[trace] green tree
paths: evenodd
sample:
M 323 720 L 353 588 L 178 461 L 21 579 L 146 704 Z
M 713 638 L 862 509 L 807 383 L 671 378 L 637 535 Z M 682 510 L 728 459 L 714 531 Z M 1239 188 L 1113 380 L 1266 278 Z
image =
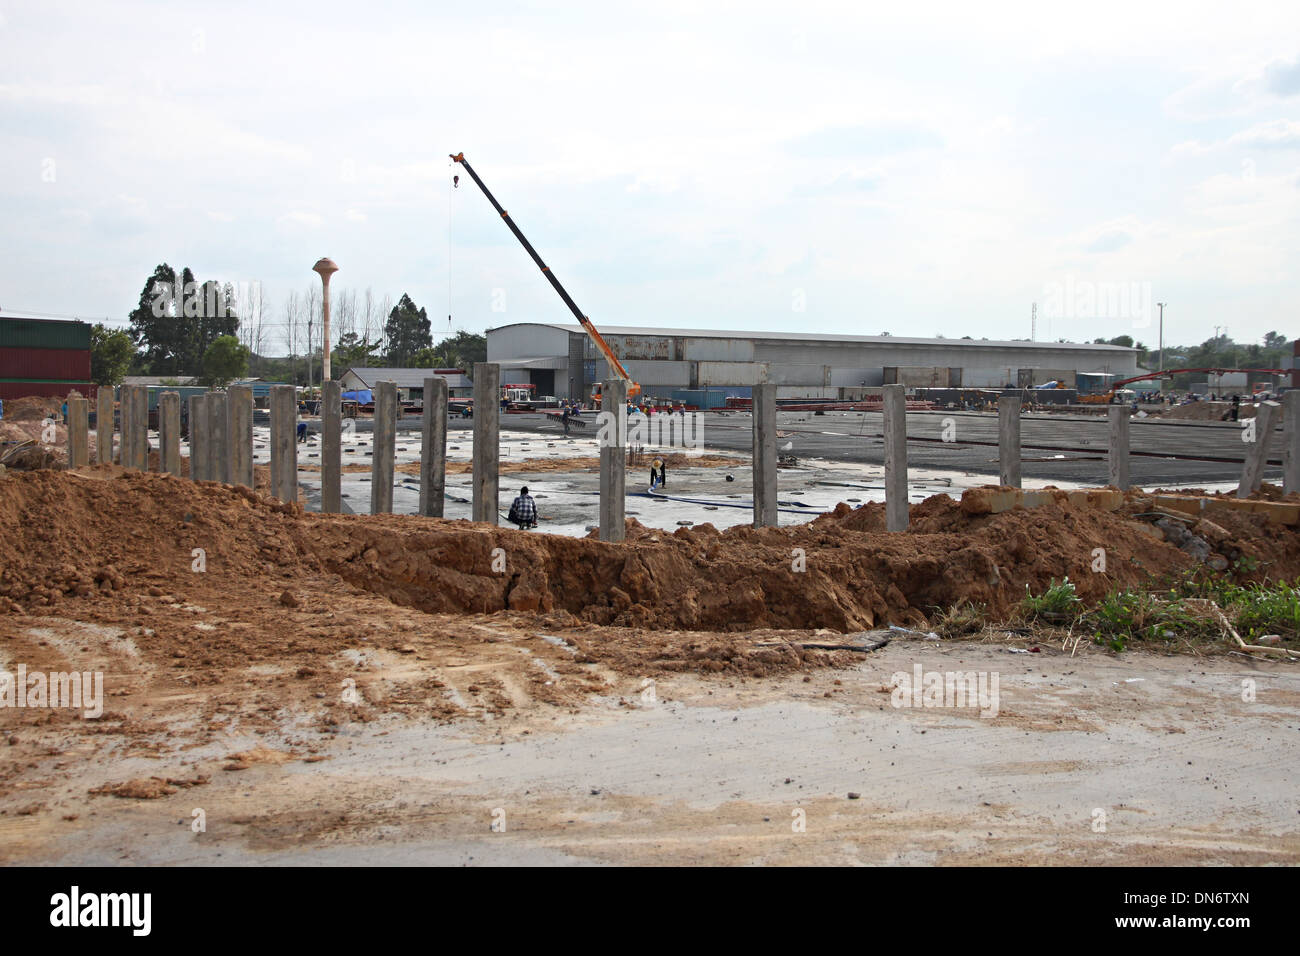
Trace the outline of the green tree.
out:
M 118 329 L 110 329 L 100 322 L 91 328 L 91 378 L 96 385 L 115 386 L 120 384 L 128 372 L 135 357 L 135 348 L 130 337 L 125 331 Z
M 434 364 L 430 367 L 449 368 L 461 368 L 472 375 L 473 365 L 478 362 L 485 362 L 487 352 L 485 335 L 461 331 L 452 336 L 442 339 L 434 348 Z
M 341 372 L 354 367 L 368 367 L 380 347 L 380 342 L 371 343 L 354 332 L 349 332 L 340 336 L 337 344 L 331 351 L 331 366 Z
M 214 339 L 204 352 L 202 363 L 202 383 L 211 387 L 224 388 L 233 381 L 246 375 L 251 351 L 232 335 L 222 335 Z
M 188 266 L 178 273 L 165 262 L 156 267 L 143 288 L 137 306 L 130 314 L 129 336 L 141 352 L 142 366 L 154 375 L 186 375 L 200 372 L 206 349 L 216 338 L 237 333 L 239 320 L 231 305 L 233 297 L 229 283 L 224 287 L 214 281 L 198 283 Z
M 432 347 L 431 324 L 425 309 L 417 307 L 405 292 L 392 310 L 385 325 L 385 336 L 389 347 L 385 359 L 390 367 L 409 367 L 419 350 Z

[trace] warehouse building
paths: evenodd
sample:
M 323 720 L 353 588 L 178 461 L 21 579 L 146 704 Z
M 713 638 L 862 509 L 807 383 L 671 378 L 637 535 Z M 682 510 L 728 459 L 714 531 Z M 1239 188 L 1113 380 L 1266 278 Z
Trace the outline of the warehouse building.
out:
M 856 400 L 886 384 L 903 384 L 908 387 L 975 388 L 1031 387 L 1055 380 L 1072 389 L 1080 372 L 1120 379 L 1137 374 L 1136 351 L 1131 348 L 1088 344 L 920 338 L 626 327 L 604 327 L 600 332 L 644 394 L 709 407 L 721 406 L 728 396 L 747 397 L 753 384 L 776 384 L 778 399 Z M 487 359 L 502 367 L 502 378 L 536 385 L 538 395 L 588 399 L 593 385 L 608 378 L 607 365 L 580 324 L 518 323 L 487 330 Z
M 74 389 L 87 397 L 93 397 L 95 390 L 91 383 L 91 326 L 85 322 L 40 319 L 0 315 L 0 401 L 33 396 L 65 396 Z

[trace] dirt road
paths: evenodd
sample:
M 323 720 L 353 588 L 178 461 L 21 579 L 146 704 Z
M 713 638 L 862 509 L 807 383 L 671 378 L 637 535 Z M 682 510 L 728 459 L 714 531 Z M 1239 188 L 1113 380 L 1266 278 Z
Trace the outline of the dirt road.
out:
M 898 641 L 850 666 L 770 679 L 658 675 L 652 684 L 594 664 L 575 664 L 576 650 L 501 622 L 481 622 L 452 652 L 439 655 L 419 635 L 410 654 L 336 652 L 318 663 L 333 676 L 354 675 L 361 704 L 336 703 L 328 726 L 308 712 L 318 700 L 268 708 L 261 703 L 270 668 L 256 663 L 205 692 L 116 697 L 109 706 L 142 715 L 130 734 L 84 734 L 62 724 L 13 726 L 0 809 L 0 853 L 6 863 L 522 863 L 669 864 L 1297 863 L 1300 851 L 1293 769 L 1300 757 L 1300 674 L 1288 664 L 1145 654 L 1011 653 L 1006 646 Z M 999 714 L 984 720 L 974 708 L 896 708 L 887 687 L 918 664 L 926 671 L 981 671 L 999 675 Z M 412 706 L 422 679 L 435 676 L 466 709 L 451 722 Z M 29 621 L 28 633 L 66 650 L 89 638 L 66 621 Z M 131 656 L 129 641 L 120 643 L 119 674 Z M 577 688 L 533 697 L 532 686 Z M 1245 681 L 1254 681 L 1255 701 L 1241 700 Z M 131 797 L 107 795 L 132 780 Z M 136 661 L 140 677 L 155 663 Z M 197 809 L 206 831 L 194 832 Z

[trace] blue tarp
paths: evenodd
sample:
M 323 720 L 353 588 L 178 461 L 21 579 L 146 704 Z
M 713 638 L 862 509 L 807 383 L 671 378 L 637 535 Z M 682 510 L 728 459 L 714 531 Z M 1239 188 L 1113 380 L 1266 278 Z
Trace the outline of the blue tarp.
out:
M 341 394 L 342 399 L 347 400 L 355 401 L 361 404 L 369 404 L 373 402 L 373 391 L 368 389 L 364 390 L 346 391 Z

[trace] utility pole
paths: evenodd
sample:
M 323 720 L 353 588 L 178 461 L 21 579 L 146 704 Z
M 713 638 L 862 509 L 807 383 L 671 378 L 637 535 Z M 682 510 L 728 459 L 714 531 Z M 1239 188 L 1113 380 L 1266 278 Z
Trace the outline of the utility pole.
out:
M 1159 366 L 1158 371 L 1163 371 L 1164 365 L 1163 342 L 1163 313 L 1166 303 L 1157 303 L 1159 310 Z

